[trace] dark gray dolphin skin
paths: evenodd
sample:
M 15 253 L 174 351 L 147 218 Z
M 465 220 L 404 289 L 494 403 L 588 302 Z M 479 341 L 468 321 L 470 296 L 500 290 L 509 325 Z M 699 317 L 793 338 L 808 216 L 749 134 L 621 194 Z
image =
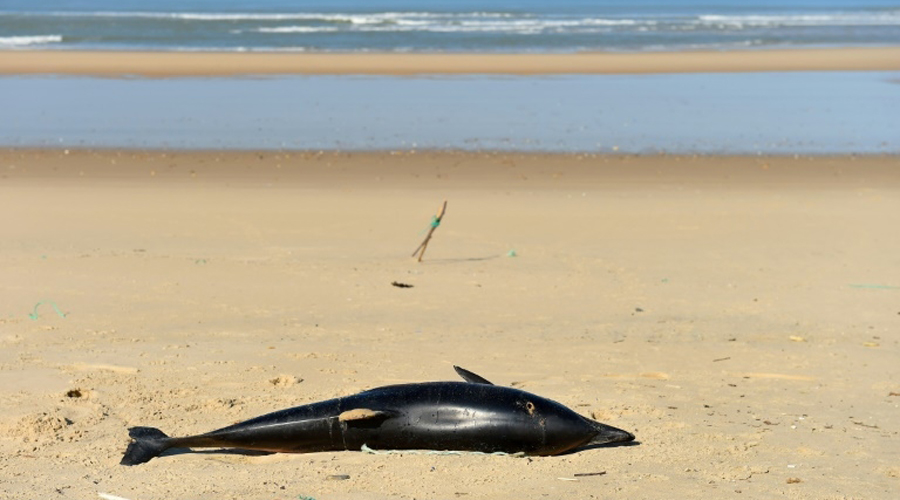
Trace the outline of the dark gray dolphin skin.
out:
M 494 385 L 476 374 L 455 366 L 456 370 L 467 382 L 434 382 L 385 386 L 349 396 L 278 411 L 200 435 L 185 437 L 169 437 L 157 428 L 135 427 L 128 430 L 132 440 L 120 463 L 127 466 L 145 463 L 170 448 L 231 448 L 272 452 L 302 452 L 359 450 L 364 444 L 374 449 L 415 449 L 523 453 L 530 455 L 555 455 L 581 447 L 633 441 L 634 434 L 589 419 L 554 401 L 516 389 Z

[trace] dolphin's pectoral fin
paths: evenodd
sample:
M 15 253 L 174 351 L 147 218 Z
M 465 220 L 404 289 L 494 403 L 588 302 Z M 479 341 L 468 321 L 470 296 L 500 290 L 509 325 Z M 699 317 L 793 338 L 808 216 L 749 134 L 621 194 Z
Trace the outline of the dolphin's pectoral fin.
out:
M 383 420 L 391 416 L 389 412 L 375 410 L 364 408 L 358 408 L 356 409 L 348 410 L 341 413 L 338 417 L 340 422 L 346 422 L 368 420 Z
M 337 417 L 343 429 L 354 428 L 359 428 L 372 429 L 380 427 L 386 420 L 394 416 L 395 412 L 375 410 L 366 408 L 357 408 L 343 412 Z
M 491 382 L 480 376 L 474 373 L 455 365 L 453 366 L 455 370 L 467 383 L 493 385 Z

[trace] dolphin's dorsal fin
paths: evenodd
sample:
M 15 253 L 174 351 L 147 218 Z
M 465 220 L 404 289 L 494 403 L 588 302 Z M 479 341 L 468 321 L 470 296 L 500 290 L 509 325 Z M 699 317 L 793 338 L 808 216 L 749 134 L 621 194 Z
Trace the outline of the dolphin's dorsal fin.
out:
M 458 374 L 468 383 L 480 384 L 493 385 L 491 382 L 480 376 L 472 372 L 455 365 L 453 367 Z
M 348 410 L 340 413 L 338 417 L 339 421 L 343 422 L 378 419 L 382 420 L 390 416 L 388 412 L 369 409 L 367 408 L 355 408 L 357 409 Z

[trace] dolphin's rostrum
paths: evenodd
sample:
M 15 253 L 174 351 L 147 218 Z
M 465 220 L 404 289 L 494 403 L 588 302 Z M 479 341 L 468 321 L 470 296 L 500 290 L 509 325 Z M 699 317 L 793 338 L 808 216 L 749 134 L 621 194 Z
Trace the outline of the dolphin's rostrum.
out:
M 349 396 L 278 411 L 200 435 L 185 437 L 170 437 L 154 427 L 135 427 L 128 430 L 132 440 L 120 463 L 124 465 L 137 465 L 148 461 L 170 448 L 232 448 L 273 452 L 301 452 L 359 450 L 364 444 L 374 449 L 415 449 L 523 453 L 531 455 L 555 455 L 585 446 L 627 442 L 635 438 L 631 433 L 589 419 L 556 402 L 518 389 L 493 385 L 484 378 L 458 367 L 454 367 L 466 382 L 434 382 L 385 386 Z

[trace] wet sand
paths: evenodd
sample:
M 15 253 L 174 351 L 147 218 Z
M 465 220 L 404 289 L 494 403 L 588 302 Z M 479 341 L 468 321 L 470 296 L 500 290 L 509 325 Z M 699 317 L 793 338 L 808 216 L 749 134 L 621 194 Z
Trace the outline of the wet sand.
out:
M 900 47 L 848 48 L 703 52 L 532 54 L 461 54 L 383 53 L 365 54 L 343 53 L 228 53 L 41 51 L 36 50 L 0 51 L 0 74 L 71 74 L 109 76 L 142 76 L 149 77 L 313 74 L 361 74 L 394 75 L 437 74 L 500 74 L 523 75 L 556 74 L 629 74 L 662 73 L 798 71 L 873 71 L 900 70 Z
M 0 477 L 9 498 L 98 498 L 98 492 L 131 499 L 587 498 L 612 494 L 629 498 L 828 498 L 893 498 L 900 483 L 897 413 L 900 402 L 900 306 L 900 159 L 894 156 L 782 157 L 595 156 L 458 153 L 274 153 L 0 150 Z M 544 458 L 367 454 L 352 452 L 257 456 L 212 452 L 175 454 L 132 468 L 118 466 L 130 426 L 150 424 L 174 435 L 202 432 L 267 412 L 392 383 L 455 379 L 451 364 L 459 364 L 494 381 L 555 399 L 590 417 L 636 433 L 639 444 Z M 410 257 L 443 199 L 449 208 L 421 264 Z

